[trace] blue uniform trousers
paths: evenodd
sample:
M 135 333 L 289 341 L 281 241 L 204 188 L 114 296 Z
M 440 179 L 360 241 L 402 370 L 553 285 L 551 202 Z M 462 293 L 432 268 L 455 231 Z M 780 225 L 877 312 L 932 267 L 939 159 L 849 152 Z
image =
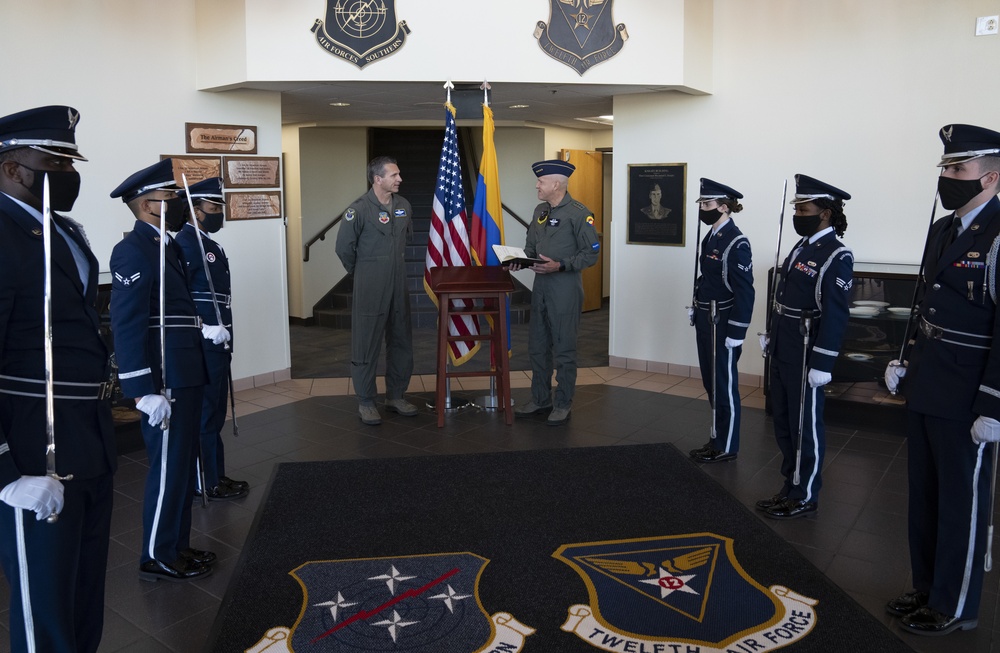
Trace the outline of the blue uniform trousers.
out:
M 227 417 L 228 381 L 232 353 L 205 347 L 204 352 L 209 381 L 205 387 L 201 413 L 200 452 L 207 487 L 212 488 L 218 486 L 220 477 L 225 475 L 224 447 L 220 433 Z
M 194 493 L 194 476 L 203 392 L 203 386 L 172 389 L 171 396 L 173 400 L 169 431 L 164 431 L 157 425 L 150 425 L 144 415 L 141 424 L 149 462 L 143 510 L 143 549 L 141 553 L 141 563 L 154 559 L 171 564 L 177 559 L 179 551 L 190 547 L 191 509 Z
M 716 311 L 720 322 L 716 325 L 715 356 L 714 430 L 716 437 L 711 443 L 715 450 L 735 453 L 739 452 L 739 442 L 741 407 L 738 384 L 737 364 L 742 352 L 742 346 L 731 348 L 725 346 L 727 326 L 731 308 Z M 711 402 L 713 401 L 712 372 L 713 345 L 711 335 L 712 329 L 710 311 L 698 308 L 695 315 L 696 341 L 703 384 Z
M 27 651 L 29 637 L 34 643 L 34 650 L 55 653 L 92 653 L 97 651 L 102 635 L 104 614 L 105 562 L 108 556 L 113 492 L 113 476 L 109 473 L 92 479 L 63 481 L 65 504 L 57 522 L 37 521 L 34 511 L 16 509 L 0 501 L 0 560 L 11 587 L 9 620 L 12 651 Z
M 992 457 L 988 445 L 975 445 L 970 436 L 971 420 L 955 420 L 931 416 L 909 410 L 907 428 L 909 488 L 909 540 L 914 589 L 929 593 L 929 606 L 941 612 L 964 619 L 977 618 L 984 576 L 984 560 L 988 527 Z
M 822 482 L 821 473 L 825 451 L 825 434 L 823 414 L 825 403 L 823 388 L 812 388 L 806 382 L 804 410 L 802 446 L 799 485 L 793 484 L 798 442 L 801 388 L 803 371 L 801 364 L 782 363 L 771 357 L 769 392 L 772 404 L 772 414 L 777 445 L 783 456 L 781 467 L 784 484 L 780 493 L 793 500 L 817 502 Z

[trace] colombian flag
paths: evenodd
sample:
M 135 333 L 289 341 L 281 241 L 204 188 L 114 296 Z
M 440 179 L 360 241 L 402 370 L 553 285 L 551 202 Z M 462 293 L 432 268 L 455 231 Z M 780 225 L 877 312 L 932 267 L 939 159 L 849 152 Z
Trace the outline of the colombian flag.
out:
M 499 260 L 492 248 L 493 244 L 504 245 L 503 217 L 496 152 L 494 142 L 494 121 L 492 111 L 487 104 L 483 104 L 483 153 L 476 187 L 471 224 L 471 241 L 472 255 L 477 265 L 499 265 Z M 508 295 L 506 305 L 508 329 L 507 338 L 509 355 L 510 351 L 510 299 Z

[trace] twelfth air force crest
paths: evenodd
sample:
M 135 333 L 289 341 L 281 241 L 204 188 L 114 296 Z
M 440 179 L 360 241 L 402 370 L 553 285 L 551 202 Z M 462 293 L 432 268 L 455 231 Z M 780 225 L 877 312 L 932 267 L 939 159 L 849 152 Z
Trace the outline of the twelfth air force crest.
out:
M 405 21 L 396 21 L 395 0 L 327 0 L 326 20 L 316 19 L 312 29 L 318 44 L 330 53 L 361 68 L 396 52 L 403 44 L 410 30 Z
M 538 20 L 534 34 L 542 50 L 552 58 L 575 69 L 582 76 L 590 67 L 604 62 L 617 55 L 629 37 L 624 23 L 614 24 L 612 13 L 613 0 L 550 0 L 550 18 L 548 24 Z

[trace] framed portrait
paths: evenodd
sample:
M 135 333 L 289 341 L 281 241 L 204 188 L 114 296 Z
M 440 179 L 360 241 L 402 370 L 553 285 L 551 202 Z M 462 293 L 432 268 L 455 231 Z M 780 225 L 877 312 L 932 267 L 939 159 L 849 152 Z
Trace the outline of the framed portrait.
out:
M 665 164 L 628 164 L 628 224 L 627 243 L 640 244 L 676 246 L 684 247 L 685 243 L 685 219 L 686 163 Z

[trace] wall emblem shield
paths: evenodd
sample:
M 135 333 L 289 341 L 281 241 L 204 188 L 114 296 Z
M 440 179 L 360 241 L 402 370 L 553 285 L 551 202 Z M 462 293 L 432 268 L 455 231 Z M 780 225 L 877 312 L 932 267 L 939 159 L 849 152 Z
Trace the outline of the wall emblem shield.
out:
M 562 630 L 575 634 L 595 648 L 608 651 L 659 651 L 699 649 L 702 653 L 732 651 L 737 645 L 750 647 L 736 650 L 770 651 L 792 643 L 807 635 L 816 624 L 815 601 L 778 584 L 765 589 L 745 572 L 734 555 L 732 539 L 709 533 L 562 545 L 552 556 L 571 566 L 582 578 L 589 592 L 589 605 L 571 605 Z
M 552 58 L 575 69 L 582 76 L 590 67 L 604 62 L 618 54 L 628 37 L 624 23 L 614 24 L 612 14 L 613 0 L 550 0 L 550 16 L 548 24 L 542 21 L 537 23 L 534 35 L 543 51 Z
M 355 65 L 360 69 L 397 51 L 403 44 L 410 30 L 405 21 L 396 22 L 395 0 L 327 0 L 326 20 L 316 19 L 311 30 L 314 34 L 318 44 L 330 53 Z

